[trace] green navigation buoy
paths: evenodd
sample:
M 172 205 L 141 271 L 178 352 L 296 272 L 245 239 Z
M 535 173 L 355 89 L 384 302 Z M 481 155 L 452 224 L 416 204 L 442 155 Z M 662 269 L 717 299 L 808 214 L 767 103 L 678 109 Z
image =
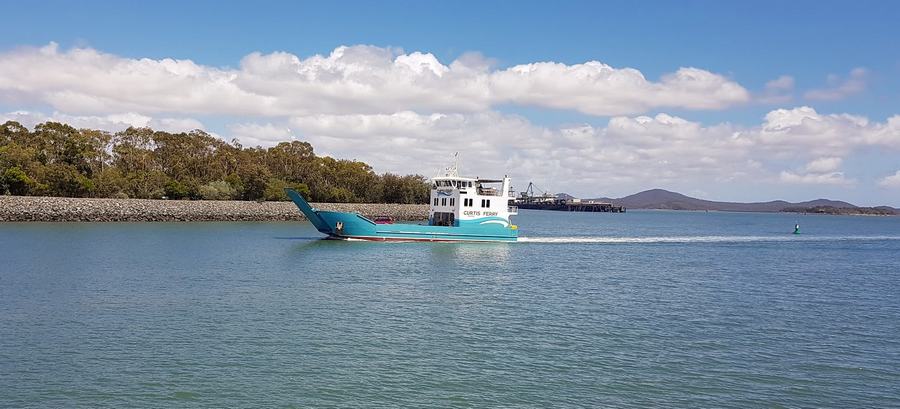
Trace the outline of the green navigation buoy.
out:
M 793 234 L 800 234 L 800 228 L 799 224 L 796 224 L 795 227 Z

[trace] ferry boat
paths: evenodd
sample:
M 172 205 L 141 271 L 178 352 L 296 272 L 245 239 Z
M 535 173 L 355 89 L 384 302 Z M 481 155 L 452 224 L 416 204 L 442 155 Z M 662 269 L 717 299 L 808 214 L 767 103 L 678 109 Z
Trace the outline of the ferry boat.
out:
M 431 179 L 430 210 L 427 224 L 386 223 L 381 220 L 374 221 L 356 212 L 340 212 L 319 210 L 312 207 L 299 193 L 292 189 L 286 189 L 287 194 L 317 230 L 332 239 L 381 241 L 484 242 L 513 242 L 517 240 L 518 232 L 517 226 L 511 223 L 510 216 L 517 215 L 517 207 L 508 205 L 514 200 L 509 177 L 499 180 L 459 177 L 455 171 Z

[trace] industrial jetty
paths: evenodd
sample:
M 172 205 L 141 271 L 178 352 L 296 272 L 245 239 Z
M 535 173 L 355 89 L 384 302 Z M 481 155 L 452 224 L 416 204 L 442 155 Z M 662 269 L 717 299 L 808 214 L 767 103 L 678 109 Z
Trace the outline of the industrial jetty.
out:
M 536 196 L 534 192 L 535 188 L 534 183 L 529 183 L 528 187 L 519 196 L 515 202 L 518 208 L 523 209 L 565 211 L 590 212 L 603 212 L 622 213 L 626 212 L 626 207 L 608 202 L 594 200 L 587 200 L 576 198 L 566 195 L 555 195 L 545 192 L 541 192 L 541 195 Z

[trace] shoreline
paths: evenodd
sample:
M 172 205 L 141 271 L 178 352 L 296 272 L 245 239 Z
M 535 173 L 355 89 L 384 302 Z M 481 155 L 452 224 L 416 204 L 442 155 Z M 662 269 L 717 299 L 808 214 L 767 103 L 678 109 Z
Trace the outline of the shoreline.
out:
M 306 219 L 293 202 L 218 201 L 204 200 L 170 200 L 49 197 L 31 196 L 0 196 L 0 222 L 189 222 L 212 221 L 301 221 Z M 397 220 L 426 220 L 428 216 L 428 205 L 404 204 L 322 203 L 312 203 L 314 207 L 323 210 L 349 212 L 358 212 L 369 219 L 379 216 L 389 216 Z
M 10 196 L 0 195 L 0 223 L 5 222 L 184 222 L 227 221 L 303 221 L 307 219 L 292 202 L 279 202 L 187 200 L 80 198 L 29 196 Z M 311 203 L 318 209 L 330 211 L 357 212 L 370 219 L 379 216 L 389 216 L 399 221 L 427 221 L 429 208 L 428 204 L 338 203 Z M 800 215 L 851 216 L 895 216 L 899 215 L 853 213 L 796 212 L 758 212 Z M 640 210 L 684 212 L 719 212 L 758 213 L 753 211 L 665 209 L 635 209 Z
M 709 210 L 703 209 L 677 209 L 655 208 L 632 208 L 628 211 L 648 211 L 671 212 L 679 212 L 710 213 L 714 212 L 719 213 L 746 213 L 769 214 L 801 215 L 844 216 L 898 217 L 900 214 L 879 214 L 873 213 L 851 212 L 842 213 L 834 212 L 798 212 L 779 210 L 725 210 L 713 209 Z

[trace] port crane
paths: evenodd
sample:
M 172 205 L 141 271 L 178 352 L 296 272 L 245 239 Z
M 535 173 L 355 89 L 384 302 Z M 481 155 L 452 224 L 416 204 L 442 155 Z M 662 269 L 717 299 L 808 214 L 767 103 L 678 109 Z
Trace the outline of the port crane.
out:
M 534 193 L 537 189 L 541 194 L 540 198 L 548 199 L 554 197 L 554 195 L 541 189 L 535 185 L 530 181 L 525 191 L 520 193 L 520 200 L 528 202 L 530 201 L 534 201 L 535 197 Z

